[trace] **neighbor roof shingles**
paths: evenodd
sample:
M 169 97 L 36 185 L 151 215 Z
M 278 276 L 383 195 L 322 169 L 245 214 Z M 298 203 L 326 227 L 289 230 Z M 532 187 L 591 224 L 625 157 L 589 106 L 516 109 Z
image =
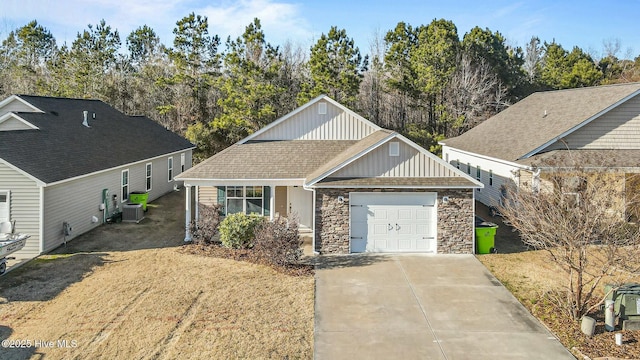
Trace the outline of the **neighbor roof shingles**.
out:
M 127 116 L 101 101 L 94 100 L 57 98 L 20 95 L 19 97 L 40 109 L 45 113 L 17 113 L 20 117 L 38 127 L 38 130 L 0 131 L 0 158 L 15 166 L 45 183 L 51 183 L 172 153 L 193 148 L 193 144 L 148 118 L 139 116 Z M 83 111 L 89 111 L 89 129 L 83 125 Z M 96 119 L 92 118 L 92 113 L 96 113 Z
M 509 161 L 515 161 L 527 154 L 622 100 L 640 91 L 640 83 L 632 83 L 543 92 L 533 94 L 513 105 L 460 136 L 442 141 L 445 145 L 458 149 Z

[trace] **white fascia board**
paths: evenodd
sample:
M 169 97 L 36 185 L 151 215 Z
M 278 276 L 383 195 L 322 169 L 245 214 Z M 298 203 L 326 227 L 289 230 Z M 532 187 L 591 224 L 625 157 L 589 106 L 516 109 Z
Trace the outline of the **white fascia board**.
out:
M 396 185 L 341 185 L 337 186 L 327 185 L 315 185 L 309 186 L 305 185 L 305 188 L 311 189 L 330 188 L 356 188 L 377 189 L 381 188 L 390 189 L 469 189 L 484 188 L 484 184 L 475 185 L 465 186 L 461 185 L 449 186 L 442 185 L 436 186 Z
M 454 147 L 446 146 L 450 150 L 461 153 L 465 155 L 471 156 L 495 162 L 514 167 L 526 170 L 533 170 L 533 168 L 529 166 L 506 160 L 492 157 L 472 152 L 462 150 Z M 444 151 L 444 146 L 443 149 Z
M 550 140 L 542 145 L 523 155 L 520 159 L 525 159 L 537 154 L 539 152 L 543 150 L 547 147 L 570 134 L 590 123 L 596 119 L 602 116 L 625 102 L 639 94 L 640 94 L 640 90 L 636 91 L 590 117 L 573 127 Z
M 47 185 L 44 182 L 30 174 L 23 170 L 17 167 L 12 164 L 1 158 L 0 157 L 0 162 L 4 164 L 13 170 L 28 178 L 32 180 L 36 183 L 37 186 L 42 187 Z
M 304 186 L 312 186 L 318 182 L 323 179 L 354 162 L 374 149 L 385 143 L 389 140 L 395 137 L 398 134 L 394 132 L 357 154 L 348 159 L 335 167 L 325 172 L 316 178 L 309 181 Z
M 16 95 L 12 95 L 2 101 L 0 101 L 0 109 L 2 108 L 11 102 L 15 100 L 17 100 L 33 110 L 35 112 L 45 113 L 43 111 L 20 97 L 20 96 Z
M 242 144 L 247 142 L 264 133 L 270 129 L 284 122 L 313 105 L 322 100 L 326 101 L 344 110 L 344 111 L 357 118 L 361 121 L 374 128 L 375 131 L 382 129 L 372 122 L 359 115 L 353 111 L 324 94 L 322 94 L 313 99 L 308 102 L 269 124 L 243 139 L 237 142 L 237 144 Z
M 192 150 L 193 147 L 186 149 L 153 157 L 130 163 L 124 164 L 111 168 L 105 169 L 82 175 L 70 178 L 65 179 L 44 185 L 45 186 L 51 186 L 58 185 L 64 183 L 69 182 L 99 174 L 119 169 L 123 169 L 132 166 L 143 163 L 147 163 L 154 160 L 161 158 L 168 157 L 187 151 Z M 176 177 L 173 178 L 176 180 Z
M 2 123 L 6 121 L 11 118 L 17 120 L 22 123 L 29 127 L 29 128 L 34 130 L 38 130 L 40 129 L 36 126 L 25 120 L 17 114 L 12 112 L 0 116 L 0 123 Z
M 178 179 L 176 176 L 176 181 L 184 181 L 185 186 L 261 186 L 304 186 L 304 179 L 210 179 L 188 178 L 182 178 Z
M 430 152 L 409 139 L 400 134 L 397 134 L 397 138 L 401 139 L 406 143 L 411 146 L 418 151 L 442 165 L 451 170 L 455 173 L 457 173 L 462 177 L 476 184 L 481 188 L 485 187 L 481 182 L 462 171 L 458 169 L 452 165 L 448 163 L 443 159 Z

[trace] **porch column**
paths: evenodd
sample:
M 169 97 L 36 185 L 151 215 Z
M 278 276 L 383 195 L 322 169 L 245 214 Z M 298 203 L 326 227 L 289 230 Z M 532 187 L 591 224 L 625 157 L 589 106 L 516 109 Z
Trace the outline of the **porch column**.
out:
M 269 185 L 270 191 L 270 198 L 269 200 L 270 204 L 270 221 L 273 221 L 275 217 L 274 218 L 275 208 L 275 186 L 271 185 L 270 187 Z
M 196 225 L 199 220 L 199 186 L 195 186 L 194 188 L 195 194 L 195 206 L 194 210 L 195 214 L 195 219 Z
M 190 233 L 191 211 L 191 186 L 184 183 L 185 191 L 186 189 L 185 194 L 186 198 L 185 203 L 185 237 L 183 241 L 188 242 L 192 241 L 191 233 Z

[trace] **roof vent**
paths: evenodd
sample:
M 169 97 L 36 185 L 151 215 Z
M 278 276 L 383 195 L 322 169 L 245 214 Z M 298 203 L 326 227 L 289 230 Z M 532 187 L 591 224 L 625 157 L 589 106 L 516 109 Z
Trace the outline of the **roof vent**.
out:
M 82 124 L 86 127 L 90 128 L 88 121 L 88 111 L 83 111 L 83 117 L 84 119 Z

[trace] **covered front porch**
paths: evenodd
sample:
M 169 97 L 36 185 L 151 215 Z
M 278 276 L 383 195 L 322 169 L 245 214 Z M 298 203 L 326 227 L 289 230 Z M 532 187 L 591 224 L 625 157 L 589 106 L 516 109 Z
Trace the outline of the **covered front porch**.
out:
M 278 217 L 297 218 L 301 233 L 313 233 L 313 208 L 315 191 L 303 188 L 302 183 L 264 181 L 244 181 L 227 182 L 201 181 L 197 182 L 185 183 L 185 241 L 191 241 L 190 227 L 191 221 L 198 221 L 200 217 L 199 211 L 200 205 L 211 206 L 220 206 L 223 216 L 241 212 L 247 214 L 255 213 L 267 217 L 272 220 Z

